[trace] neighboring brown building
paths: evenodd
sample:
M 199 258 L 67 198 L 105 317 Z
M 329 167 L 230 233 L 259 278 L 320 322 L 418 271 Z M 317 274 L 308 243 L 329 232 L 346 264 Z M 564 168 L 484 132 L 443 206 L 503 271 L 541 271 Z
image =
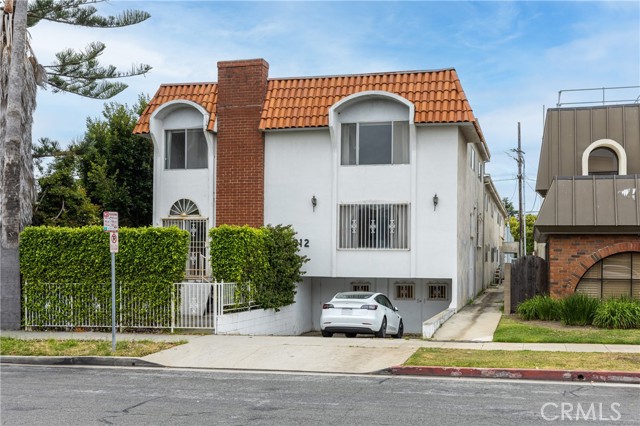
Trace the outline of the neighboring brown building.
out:
M 604 105 L 588 107 L 554 108 L 547 111 L 536 186 L 536 190 L 544 199 L 535 227 L 535 239 L 546 244 L 546 256 L 549 263 L 549 286 L 552 297 L 564 297 L 579 291 L 600 298 L 629 296 L 640 299 L 640 180 L 640 103 L 620 105 Z

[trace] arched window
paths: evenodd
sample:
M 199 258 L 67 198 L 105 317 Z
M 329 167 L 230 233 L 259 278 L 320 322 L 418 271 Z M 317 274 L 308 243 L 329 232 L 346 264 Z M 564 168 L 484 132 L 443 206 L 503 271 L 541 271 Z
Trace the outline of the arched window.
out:
M 618 175 L 618 158 L 615 152 L 611 148 L 605 147 L 600 147 L 595 149 L 589 154 L 588 165 L 588 171 L 589 175 Z
M 180 199 L 173 204 L 170 210 L 170 216 L 196 216 L 200 215 L 199 210 L 196 204 L 192 201 L 188 199 Z
M 608 298 L 625 296 L 640 299 L 640 253 L 636 252 L 623 252 L 604 258 L 592 266 L 583 276 L 580 280 L 576 288 L 576 293 L 583 293 L 593 297 L 604 299 Z
M 622 145 L 611 139 L 600 139 L 590 144 L 582 153 L 582 176 L 593 175 L 627 175 L 627 158 L 625 150 Z

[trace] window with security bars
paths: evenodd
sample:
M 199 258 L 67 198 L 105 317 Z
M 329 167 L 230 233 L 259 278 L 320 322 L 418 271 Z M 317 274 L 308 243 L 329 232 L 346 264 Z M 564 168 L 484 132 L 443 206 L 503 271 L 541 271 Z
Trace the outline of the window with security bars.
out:
M 163 227 L 175 226 L 183 230 L 189 231 L 190 237 L 189 251 L 186 268 L 186 280 L 201 280 L 205 278 L 207 274 L 207 259 L 206 255 L 207 247 L 206 248 L 207 240 L 208 220 L 203 218 L 192 218 L 186 217 L 184 218 L 171 218 L 162 220 Z
M 351 290 L 355 292 L 369 292 L 370 290 L 370 283 L 366 282 L 352 282 L 351 285 Z
M 447 290 L 448 286 L 445 284 L 430 284 L 428 287 L 428 300 L 448 300 Z
M 415 295 L 414 288 L 415 287 L 414 283 L 397 283 L 395 286 L 395 300 L 411 300 L 415 299 Z
M 607 257 L 594 264 L 581 278 L 574 292 L 586 294 L 592 297 L 602 299 L 623 297 L 624 296 L 636 299 L 640 299 L 640 253 L 634 252 L 624 252 Z
M 409 248 L 409 204 L 341 204 L 339 208 L 339 226 L 338 249 L 369 249 L 392 250 Z

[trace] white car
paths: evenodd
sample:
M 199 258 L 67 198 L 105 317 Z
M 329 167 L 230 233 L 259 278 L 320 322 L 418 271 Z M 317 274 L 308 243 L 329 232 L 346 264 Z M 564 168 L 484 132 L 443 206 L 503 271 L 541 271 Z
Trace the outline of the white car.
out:
M 387 296 L 381 293 L 365 292 L 342 292 L 337 294 L 327 303 L 323 304 L 320 323 L 323 337 L 331 337 L 335 333 L 345 333 L 346 337 L 354 337 L 358 334 L 373 334 L 377 337 L 384 338 L 388 334 L 396 338 L 402 338 L 404 331 L 403 322 L 397 308 L 393 306 Z

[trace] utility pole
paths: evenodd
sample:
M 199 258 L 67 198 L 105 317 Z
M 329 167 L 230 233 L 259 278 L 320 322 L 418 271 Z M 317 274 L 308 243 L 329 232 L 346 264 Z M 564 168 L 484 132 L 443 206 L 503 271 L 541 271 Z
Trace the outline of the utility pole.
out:
M 518 257 L 526 256 L 526 220 L 524 208 L 524 194 L 523 190 L 524 174 L 524 165 L 525 167 L 523 152 L 521 148 L 521 123 L 518 121 L 518 145 L 517 149 L 511 149 L 510 152 L 517 153 L 517 157 L 511 156 L 518 164 L 518 174 L 519 204 L 518 208 L 519 212 L 519 231 L 520 235 L 518 249 Z
M 520 233 L 519 248 L 519 256 L 526 256 L 526 228 L 525 224 L 526 220 L 523 213 L 523 174 L 522 170 L 524 161 L 521 148 L 521 123 L 518 121 L 518 145 L 517 152 L 518 156 L 517 160 L 518 164 L 518 178 L 519 200 L 519 229 Z

